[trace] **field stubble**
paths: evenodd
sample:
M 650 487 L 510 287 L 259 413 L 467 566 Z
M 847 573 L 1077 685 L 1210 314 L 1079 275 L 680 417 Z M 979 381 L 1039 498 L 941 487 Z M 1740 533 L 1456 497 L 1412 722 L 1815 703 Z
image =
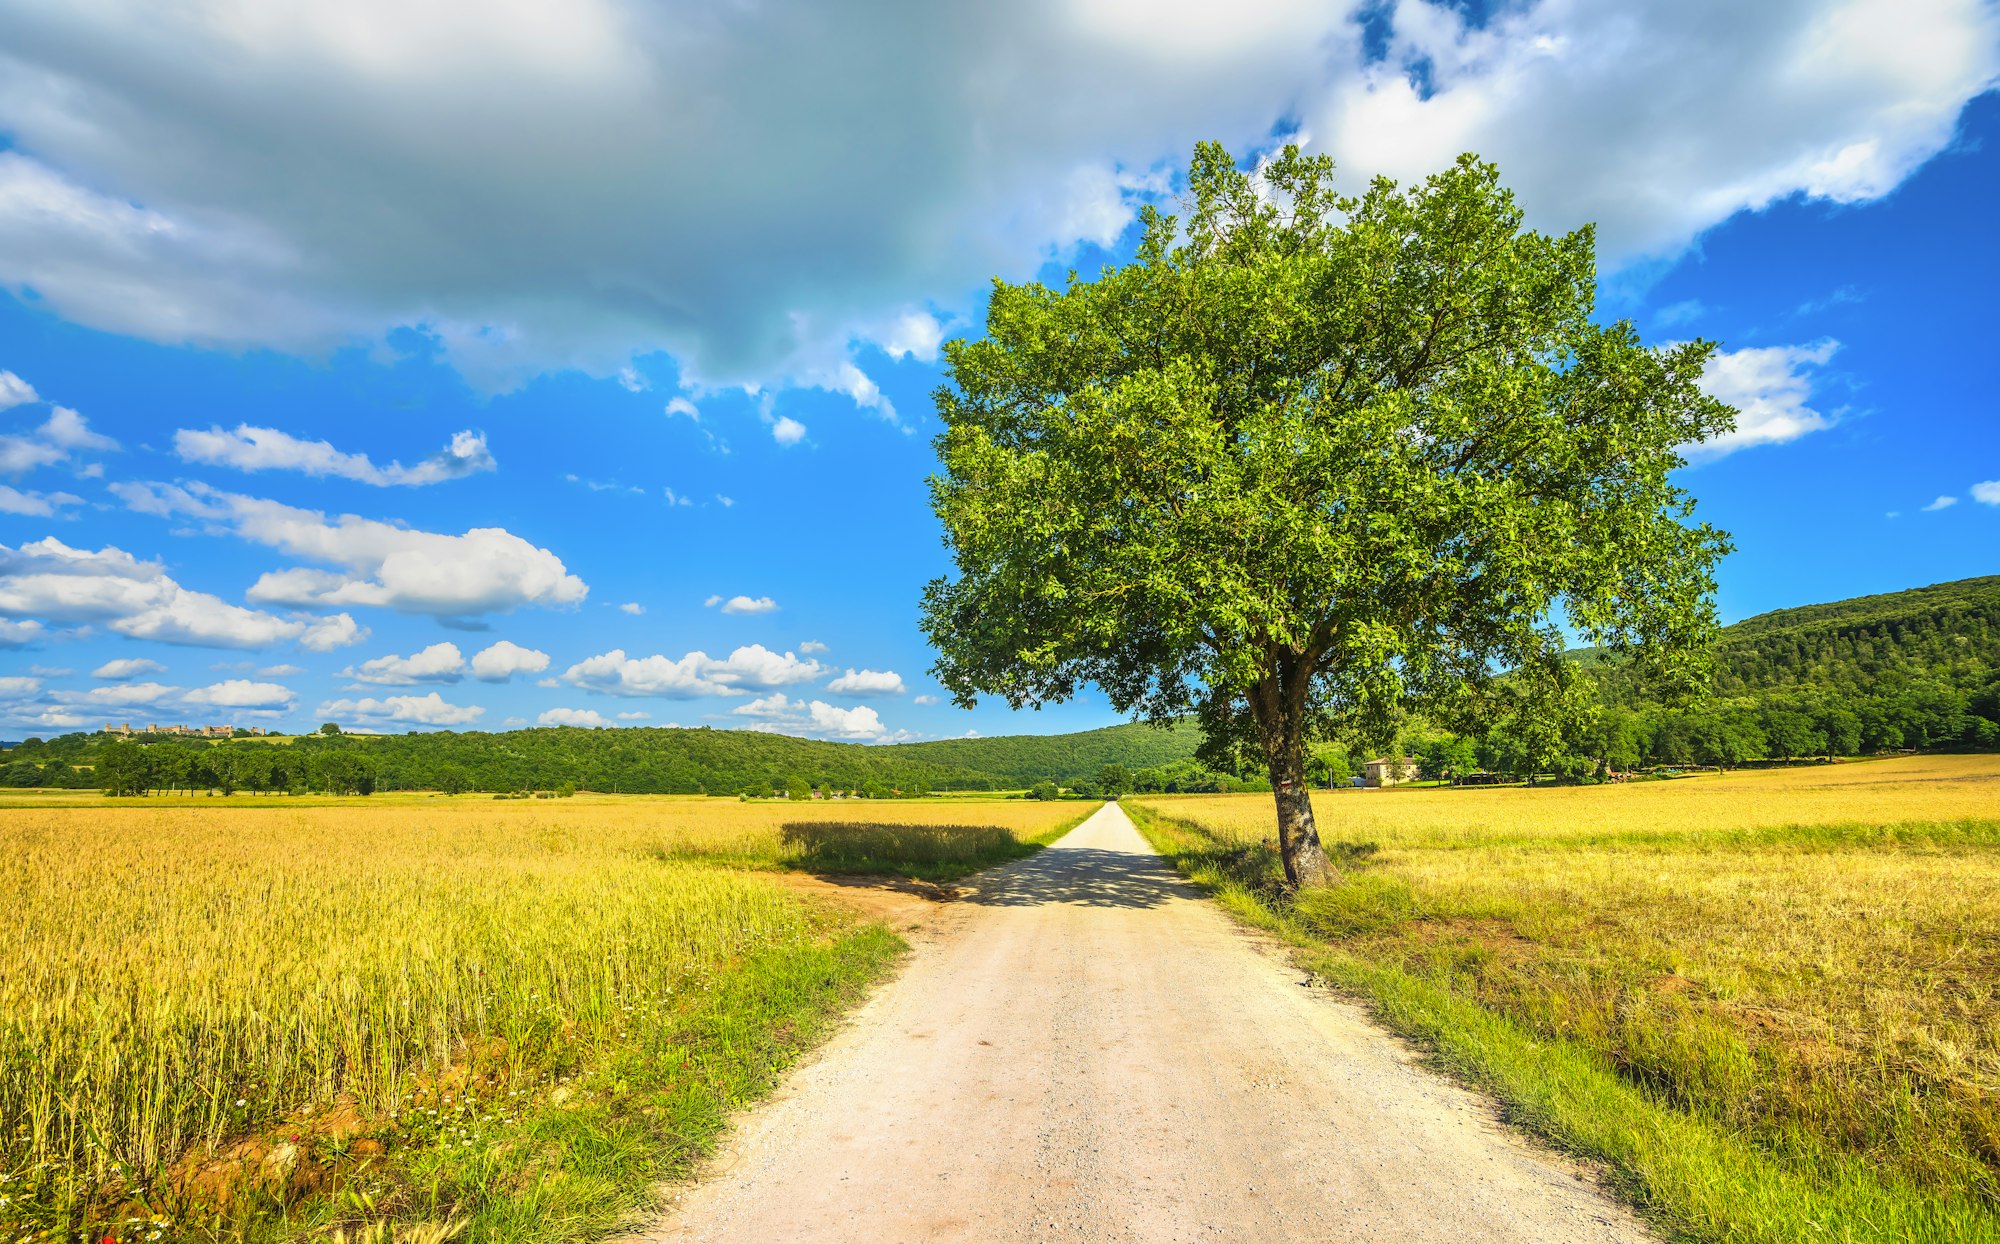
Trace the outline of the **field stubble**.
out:
M 983 848 L 1005 859 L 1078 818 L 1075 806 L 969 801 L 831 805 L 588 797 L 556 804 L 434 798 L 296 806 L 194 798 L 0 810 L 0 1183 L 2 1239 L 91 1232 L 90 1239 L 284 1232 L 299 1198 L 320 1190 L 321 1217 L 457 1213 L 463 1206 L 535 1203 L 538 1223 L 516 1238 L 561 1238 L 605 1217 L 586 1208 L 588 1180 L 550 1201 L 561 1170 L 529 1152 L 605 1150 L 585 1163 L 628 1195 L 706 1135 L 726 1107 L 757 1088 L 896 948 L 889 933 L 747 872 L 838 849 L 838 835 L 782 835 L 787 823 L 866 819 L 908 826 L 988 825 Z M 903 830 L 870 840 L 869 864 L 907 837 L 931 844 L 932 858 L 910 861 L 920 875 L 953 875 L 986 861 L 948 832 Z M 585 1136 L 549 1117 L 551 1104 L 605 1110 L 644 1080 L 637 1131 L 601 1116 Z
M 1320 831 L 1348 857 L 1345 884 L 1290 899 L 1280 892 L 1269 800 L 1210 796 L 1147 799 L 1154 840 L 1238 907 L 1331 951 L 1320 962 L 1341 983 L 1410 1009 L 1407 1026 L 1436 1032 L 1483 1021 L 1445 1021 L 1453 999 L 1587 1054 L 1652 1100 L 1743 1138 L 1821 1191 L 1850 1178 L 1884 1183 L 1888 1200 L 1961 1239 L 2000 1235 L 2000 761 L 1993 757 L 1927 757 L 1610 787 L 1332 792 L 1315 798 Z M 1654 1171 L 1627 1169 L 1669 1222 L 1715 1238 L 1790 1238 L 1769 1203 L 1743 1195 L 1734 1213 L 1762 1204 L 1765 1221 L 1732 1222 L 1728 1187 L 1680 1196 Z M 1413 998 L 1427 989 L 1436 1000 L 1427 1019 Z M 1549 1131 L 1575 1142 L 1581 1132 L 1556 1120 Z

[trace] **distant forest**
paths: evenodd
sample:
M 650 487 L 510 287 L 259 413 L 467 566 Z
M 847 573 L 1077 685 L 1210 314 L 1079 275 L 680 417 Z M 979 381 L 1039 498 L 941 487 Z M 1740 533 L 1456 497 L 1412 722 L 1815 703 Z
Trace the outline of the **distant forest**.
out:
M 1165 730 L 1130 724 L 1066 735 L 996 737 L 881 746 L 826 742 L 741 730 L 553 727 L 496 733 L 447 731 L 393 735 L 322 735 L 213 742 L 139 736 L 129 742 L 90 732 L 25 742 L 9 750 L 0 783 L 10 786 L 107 787 L 128 793 L 179 789 L 367 793 L 378 790 L 529 791 L 565 787 L 613 793 L 731 794 L 830 788 L 882 797 L 931 791 L 1023 789 L 1048 781 L 1070 786 L 1091 782 L 1108 767 L 1141 770 L 1183 789 L 1224 789 L 1231 781 L 1192 764 L 1200 734 L 1190 722 Z
M 503 793 L 564 788 L 651 794 L 760 794 L 830 788 L 878 797 L 950 790 L 1026 789 L 1052 783 L 1086 791 L 1258 789 L 1259 778 L 1214 773 L 1194 761 L 1200 731 L 1186 721 L 1170 730 L 1124 725 L 1075 734 L 964 739 L 883 746 L 835 743 L 736 730 L 536 728 L 501 733 L 441 732 L 384 736 L 314 735 L 276 741 L 115 740 L 91 732 L 27 741 L 7 751 L 0 785 L 103 788 L 132 793 L 167 789 L 335 792 L 423 789 Z M 1475 772 L 1584 778 L 1646 767 L 1739 764 L 1903 750 L 2000 749 L 2000 575 L 1759 615 L 1722 630 L 1711 696 L 1690 706 L 1664 704 L 1630 666 L 1591 649 L 1573 654 L 1595 684 L 1596 704 L 1566 720 L 1500 720 L 1475 735 L 1416 726 L 1366 752 L 1394 751 L 1414 759 L 1425 777 L 1460 778 Z M 1358 746 L 1322 748 L 1311 772 L 1322 783 L 1344 782 L 1364 757 Z

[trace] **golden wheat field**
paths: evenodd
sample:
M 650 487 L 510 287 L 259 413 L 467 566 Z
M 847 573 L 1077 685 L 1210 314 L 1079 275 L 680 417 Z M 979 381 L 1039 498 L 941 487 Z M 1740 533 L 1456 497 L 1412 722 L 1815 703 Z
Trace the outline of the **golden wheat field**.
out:
M 465 1136 L 512 1125 L 528 1097 L 615 1047 L 646 1019 L 687 1007 L 749 957 L 825 946 L 845 935 L 853 918 L 755 875 L 786 860 L 780 826 L 804 819 L 999 826 L 1032 841 L 1077 818 L 1075 805 L 965 800 L 855 804 L 742 803 L 700 798 L 585 797 L 558 801 L 496 801 L 474 797 L 257 803 L 195 797 L 175 800 L 32 800 L 45 806 L 0 807 L 0 1225 L 58 1238 L 118 1199 L 138 1227 L 109 1232 L 122 1240 L 174 1229 L 162 1207 L 189 1193 L 191 1164 L 228 1140 L 335 1107 L 382 1127 L 402 1112 L 437 1111 L 438 1075 L 476 1050 L 493 1100 Z
M 2000 757 L 1938 756 L 1731 774 L 1625 786 L 1344 791 L 1314 797 L 1321 834 L 1342 856 L 1348 883 L 1299 897 L 1290 917 L 1311 935 L 1359 960 L 1439 984 L 1535 1031 L 1582 1043 L 1659 1098 L 1819 1170 L 1858 1161 L 1890 1182 L 1976 1207 L 2000 1205 Z M 1148 797 L 1162 833 L 1192 869 L 1254 888 L 1268 883 L 1274 863 L 1261 843 L 1274 832 L 1270 801 L 1243 796 Z

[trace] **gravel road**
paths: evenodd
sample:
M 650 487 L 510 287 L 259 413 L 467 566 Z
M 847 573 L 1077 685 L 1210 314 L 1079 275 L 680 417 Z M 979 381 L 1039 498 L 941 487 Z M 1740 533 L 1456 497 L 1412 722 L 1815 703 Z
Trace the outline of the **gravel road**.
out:
M 750 1114 L 701 1182 L 681 1190 L 672 1213 L 636 1238 L 655 1241 L 1325 1241 L 1640 1241 L 1654 1238 L 1580 1171 L 1505 1130 L 1484 1102 L 1425 1070 L 1353 1005 L 1306 986 L 1302 975 L 1198 897 L 1110 803 L 1051 848 L 987 875 L 911 936 L 918 946 L 907 968 L 769 1102 Z

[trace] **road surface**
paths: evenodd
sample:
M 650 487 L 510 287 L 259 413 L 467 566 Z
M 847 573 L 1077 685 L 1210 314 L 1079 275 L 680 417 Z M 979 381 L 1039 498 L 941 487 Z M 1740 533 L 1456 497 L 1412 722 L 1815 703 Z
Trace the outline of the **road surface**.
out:
M 937 908 L 904 972 L 861 1008 L 850 1024 L 763 1106 L 749 1114 L 703 1180 L 678 1191 L 672 1212 L 636 1237 L 651 1241 L 1329 1241 L 1642 1241 L 1654 1238 L 1583 1172 L 1505 1130 L 1481 1100 L 1425 1070 L 1353 1005 L 1306 986 L 1303 976 L 1200 897 L 1147 845 L 1115 803 L 1107 805 L 1058 843 L 1030 858 L 979 876 L 964 899 Z

